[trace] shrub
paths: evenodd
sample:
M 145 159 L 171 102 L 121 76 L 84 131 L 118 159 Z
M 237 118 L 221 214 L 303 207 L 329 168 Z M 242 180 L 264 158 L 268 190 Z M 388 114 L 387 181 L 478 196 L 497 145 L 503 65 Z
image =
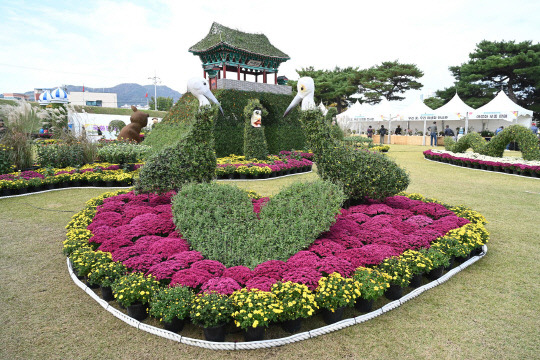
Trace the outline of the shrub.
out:
M 185 184 L 189 182 L 210 182 L 215 176 L 215 170 L 217 166 L 214 148 L 213 127 L 213 122 L 217 112 L 217 105 L 204 107 L 195 115 L 196 120 L 191 130 L 184 139 L 164 148 L 148 158 L 145 164 L 141 169 L 135 185 L 136 192 L 152 192 L 163 193 L 173 190 L 179 190 Z
M 221 104 L 225 115 L 219 114 L 215 124 L 215 143 L 217 156 L 222 157 L 232 154 L 238 154 L 243 153 L 244 118 L 243 111 L 250 99 L 258 99 L 263 107 L 268 111 L 268 115 L 264 117 L 265 133 L 269 153 L 276 153 L 285 149 L 300 149 L 305 148 L 305 137 L 298 121 L 299 112 L 295 108 L 284 120 L 282 115 L 292 100 L 292 95 L 287 95 L 240 91 L 227 89 L 214 91 L 214 94 Z M 160 125 L 185 123 L 192 124 L 191 116 L 196 110 L 197 100 L 189 93 L 182 96 L 168 114 L 164 118 Z M 161 143 L 165 146 L 165 139 Z
M 344 197 L 338 186 L 322 181 L 317 181 L 308 184 L 296 183 L 283 190 L 264 206 L 259 213 L 260 221 L 256 218 L 251 200 L 246 192 L 234 186 L 214 183 L 186 185 L 173 199 L 173 215 L 178 231 L 188 238 L 193 248 L 201 253 L 206 258 L 220 261 L 228 267 L 242 265 L 252 268 L 268 259 L 285 260 L 314 241 L 319 234 L 329 229 L 335 221 L 335 215 L 338 214 Z
M 245 124 L 244 127 L 244 156 L 248 159 L 266 159 L 268 155 L 267 143 L 265 137 L 264 126 L 258 127 L 253 127 L 251 124 L 251 117 L 253 116 L 253 112 L 257 109 L 261 111 L 261 118 L 263 118 L 269 114 L 260 103 L 259 99 L 251 99 L 244 109 Z
M 186 122 L 174 123 L 164 123 L 153 124 L 152 131 L 145 137 L 144 144 L 151 147 L 149 155 L 157 153 L 165 147 L 176 143 L 185 138 L 187 134 L 191 132 L 191 125 Z
M 12 147 L 1 144 L 0 145 L 0 175 L 2 174 L 6 174 L 14 171 L 13 159 L 14 157 L 13 149 Z
M 348 145 L 352 147 L 361 148 L 371 148 L 373 145 L 373 140 L 374 139 L 360 136 L 348 136 L 343 139 L 343 140 L 347 146 Z
M 37 145 L 37 161 L 41 167 L 52 167 L 56 168 L 75 167 L 81 166 L 85 163 L 84 159 L 85 147 L 80 143 L 74 143 L 70 144 L 66 143 L 55 143 L 57 144 L 41 145 Z
M 459 139 L 459 141 L 455 142 L 451 140 L 447 142 L 447 139 L 452 139 L 449 137 L 445 137 L 445 149 L 457 153 L 461 153 L 466 151 L 467 149 L 472 148 L 474 152 L 478 152 L 487 145 L 487 141 L 483 138 L 478 133 L 474 132 L 470 132 Z
M 108 128 L 108 129 L 111 134 L 114 132 L 116 137 L 119 133 L 126 125 L 123 121 L 119 120 L 113 120 L 109 123 Z
M 135 144 L 129 143 L 117 143 L 102 147 L 96 152 L 98 156 L 101 161 L 114 164 L 118 164 L 135 163 L 145 158 L 150 149 L 150 147 L 146 145 Z
M 350 148 L 332 139 L 330 128 L 318 110 L 309 110 L 303 112 L 301 119 L 307 138 L 307 142 L 314 153 L 314 157 L 320 177 L 324 180 L 328 180 L 342 187 L 347 197 L 352 200 L 362 200 L 366 197 L 374 199 L 382 199 L 396 194 L 406 189 L 410 180 L 408 174 L 392 160 L 381 154 Z

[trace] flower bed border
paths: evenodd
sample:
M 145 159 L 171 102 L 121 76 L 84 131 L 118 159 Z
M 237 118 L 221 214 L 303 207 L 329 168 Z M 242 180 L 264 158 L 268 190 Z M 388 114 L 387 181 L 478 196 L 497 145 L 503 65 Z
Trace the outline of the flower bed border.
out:
M 391 302 L 378 309 L 362 315 L 344 320 L 312 330 L 282 338 L 248 342 L 215 342 L 192 338 L 149 325 L 141 322 L 116 309 L 106 301 L 102 299 L 91 289 L 84 283 L 79 280 L 73 271 L 69 258 L 66 259 L 69 274 L 75 284 L 85 292 L 107 311 L 127 324 L 143 331 L 174 341 L 184 344 L 214 350 L 251 350 L 281 346 L 313 338 L 351 326 L 362 323 L 377 317 L 402 305 L 406 302 L 435 287 L 445 282 L 458 273 L 479 260 L 486 255 L 488 249 L 486 245 L 482 245 L 482 253 L 473 257 L 460 265 L 456 266 L 441 277 L 426 284 L 414 290 L 397 300 Z
M 518 164 L 506 163 L 497 163 L 501 165 L 490 165 L 491 169 L 484 163 L 488 163 L 488 161 L 452 156 L 453 155 L 442 156 L 446 154 L 439 154 L 430 152 L 431 150 L 423 151 L 424 159 L 428 161 L 439 162 L 452 166 L 468 168 L 474 170 L 498 173 L 509 175 L 517 176 L 525 178 L 540 179 L 540 172 L 532 170 L 528 170 L 529 175 L 523 175 L 523 171 L 520 165 L 524 168 L 531 168 L 531 166 Z

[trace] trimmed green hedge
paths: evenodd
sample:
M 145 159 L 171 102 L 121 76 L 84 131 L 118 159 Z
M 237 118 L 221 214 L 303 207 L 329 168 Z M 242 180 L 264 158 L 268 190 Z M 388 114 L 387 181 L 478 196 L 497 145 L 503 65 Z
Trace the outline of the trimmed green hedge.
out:
M 515 141 L 519 144 L 522 154 L 523 160 L 540 160 L 540 151 L 537 137 L 528 129 L 521 125 L 515 124 L 508 127 L 495 136 L 488 142 L 483 139 L 478 133 L 470 133 L 462 137 L 456 143 L 451 137 L 445 137 L 445 149 L 457 153 L 462 153 L 471 148 L 477 153 L 488 156 L 497 157 L 502 157 L 506 147 L 510 142 Z
M 269 114 L 260 103 L 258 99 L 251 99 L 244 109 L 245 124 L 244 127 L 244 156 L 248 159 L 266 159 L 268 155 L 267 143 L 265 136 L 264 126 L 254 127 L 251 124 L 251 119 L 254 112 L 257 109 L 261 111 L 261 118 L 263 118 Z
M 294 97 L 290 95 L 284 95 L 264 93 L 228 90 L 216 90 L 214 94 L 222 106 L 225 115 L 219 114 L 215 124 L 214 134 L 216 147 L 216 156 L 223 157 L 232 154 L 243 154 L 244 134 L 244 118 L 243 111 L 250 99 L 258 99 L 263 107 L 268 111 L 268 115 L 264 117 L 265 134 L 269 153 L 276 154 L 281 150 L 302 149 L 306 148 L 305 136 L 299 122 L 299 110 L 295 109 L 284 119 L 283 114 Z M 157 142 L 160 147 L 171 143 L 170 137 L 161 139 L 160 134 L 167 132 L 169 128 L 174 130 L 179 128 L 170 127 L 175 124 L 188 124 L 192 121 L 190 117 L 199 105 L 197 99 L 187 92 L 178 101 L 164 118 L 160 125 L 160 130 L 157 134 L 151 133 L 145 143 L 149 140 L 153 147 Z

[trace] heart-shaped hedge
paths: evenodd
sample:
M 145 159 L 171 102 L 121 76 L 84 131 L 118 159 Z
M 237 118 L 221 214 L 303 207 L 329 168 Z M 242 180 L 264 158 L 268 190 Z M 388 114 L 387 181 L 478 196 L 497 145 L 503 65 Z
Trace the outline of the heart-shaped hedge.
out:
M 188 240 L 194 250 L 198 251 L 207 259 L 217 260 L 228 267 L 242 265 L 252 268 L 267 260 L 286 260 L 315 241 L 320 234 L 328 230 L 335 221 L 345 197 L 341 188 L 329 182 L 319 180 L 311 183 L 295 183 L 274 196 L 268 204 L 263 207 L 258 215 L 253 212 L 253 204 L 247 193 L 235 186 L 213 183 L 192 184 L 185 186 L 173 199 L 173 219 L 179 233 Z

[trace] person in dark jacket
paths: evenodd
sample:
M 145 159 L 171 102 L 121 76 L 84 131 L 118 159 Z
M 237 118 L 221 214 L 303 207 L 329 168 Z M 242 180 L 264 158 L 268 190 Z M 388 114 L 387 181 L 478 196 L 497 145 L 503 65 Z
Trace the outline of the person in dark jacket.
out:
M 387 131 L 386 127 L 385 129 L 383 124 L 382 126 L 381 124 L 381 128 L 379 130 L 380 139 L 380 143 L 381 145 L 384 144 L 384 136 L 386 135 Z
M 454 137 L 455 135 L 452 129 L 448 127 L 450 126 L 448 125 L 446 125 L 446 127 L 444 131 L 444 135 L 447 136 L 449 136 Z

